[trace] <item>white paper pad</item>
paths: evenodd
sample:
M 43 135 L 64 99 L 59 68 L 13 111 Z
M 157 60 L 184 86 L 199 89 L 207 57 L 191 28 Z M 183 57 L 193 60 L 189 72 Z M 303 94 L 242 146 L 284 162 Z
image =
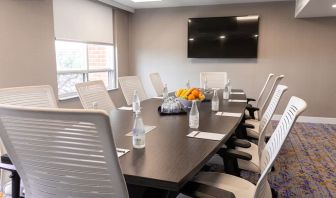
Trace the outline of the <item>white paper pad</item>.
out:
M 120 157 L 124 155 L 130 151 L 131 150 L 126 149 L 116 148 L 118 158 L 119 157 Z
M 145 130 L 145 134 L 151 131 L 156 128 L 156 126 L 152 126 L 146 125 L 144 126 Z M 132 136 L 132 131 L 128 133 L 127 132 L 126 136 Z
M 241 95 L 245 95 L 245 93 L 243 92 L 232 92 L 229 94 Z
M 241 113 L 237 113 L 223 112 L 217 112 L 216 114 L 217 116 L 221 116 L 236 117 L 241 117 L 242 114 Z
M 246 100 L 233 99 L 229 99 L 229 102 L 244 102 L 244 103 L 248 101 Z
M 213 140 L 217 141 L 222 140 L 225 136 L 225 134 L 212 133 L 206 132 L 194 131 L 192 132 L 187 135 L 189 137 L 202 139 Z
M 241 117 L 242 114 L 240 113 L 236 113 L 224 112 L 223 111 L 222 116 L 236 117 Z
M 217 112 L 216 115 L 218 116 L 222 116 L 222 112 Z
M 121 110 L 125 110 L 130 111 L 134 109 L 132 107 L 128 107 L 124 106 L 117 109 Z
M 157 96 L 152 98 L 156 99 L 163 99 L 163 97 L 161 96 Z

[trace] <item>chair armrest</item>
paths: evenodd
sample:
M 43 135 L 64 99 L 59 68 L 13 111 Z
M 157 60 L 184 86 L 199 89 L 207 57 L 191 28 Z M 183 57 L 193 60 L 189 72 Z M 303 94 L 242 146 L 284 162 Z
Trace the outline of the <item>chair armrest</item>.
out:
M 251 106 L 253 107 L 248 106 L 245 108 L 249 111 L 259 111 L 259 108 L 255 107 Z
M 250 160 L 252 159 L 252 155 L 244 152 L 233 149 L 227 149 L 226 151 L 226 155 L 227 155 L 234 158 L 246 160 Z
M 251 147 L 251 143 L 249 141 L 241 139 L 235 139 L 233 142 L 234 145 L 238 147 L 245 148 L 249 148 Z
M 257 101 L 255 99 L 251 98 L 247 98 L 247 103 L 248 103 L 252 101 Z
M 253 119 L 255 119 L 254 113 L 255 111 L 259 111 L 259 108 L 250 106 L 247 106 L 246 109 L 249 113 L 249 116 Z

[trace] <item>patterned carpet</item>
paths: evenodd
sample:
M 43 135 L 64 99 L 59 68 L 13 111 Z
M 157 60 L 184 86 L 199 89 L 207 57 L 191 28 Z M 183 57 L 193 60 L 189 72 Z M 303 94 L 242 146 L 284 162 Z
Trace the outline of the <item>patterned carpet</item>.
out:
M 291 132 L 275 164 L 275 171 L 270 174 L 269 180 L 271 187 L 278 191 L 280 197 L 314 197 L 318 198 L 323 197 L 336 197 L 336 125 L 301 123 L 297 123 Z M 254 183 L 258 180 L 258 175 L 243 171 L 242 176 Z M 272 126 L 274 127 L 278 124 L 273 121 Z

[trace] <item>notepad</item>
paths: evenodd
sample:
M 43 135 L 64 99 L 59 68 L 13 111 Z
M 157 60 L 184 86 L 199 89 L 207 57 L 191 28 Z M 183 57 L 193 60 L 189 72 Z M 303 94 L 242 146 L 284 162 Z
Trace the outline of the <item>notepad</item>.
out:
M 161 96 L 157 96 L 152 98 L 156 99 L 163 99 L 163 97 Z
M 243 92 L 232 92 L 229 94 L 241 95 L 245 95 L 245 93 Z
M 124 155 L 130 151 L 131 150 L 119 148 L 116 148 L 118 158 L 119 157 L 120 157 Z
M 121 110 L 125 110 L 130 111 L 134 109 L 132 107 L 128 107 L 124 106 L 117 109 Z
M 242 114 L 241 113 L 237 113 L 223 112 L 217 112 L 216 114 L 217 116 L 221 116 L 236 117 L 241 117 Z
M 189 137 L 193 138 L 204 139 L 218 141 L 222 140 L 225 136 L 225 134 L 212 133 L 206 132 L 196 131 L 194 131 L 190 133 L 186 136 Z
M 242 114 L 240 113 L 236 113 L 224 112 L 223 111 L 222 116 L 235 117 L 241 117 Z
M 241 102 L 246 103 L 248 101 L 246 100 L 233 99 L 229 99 L 229 102 Z
M 217 112 L 216 115 L 218 116 L 222 116 L 222 112 Z
M 144 127 L 145 129 L 145 133 L 147 133 L 151 131 L 157 127 L 155 126 L 145 125 Z M 133 134 L 132 130 L 131 132 L 127 133 L 126 136 L 132 136 Z

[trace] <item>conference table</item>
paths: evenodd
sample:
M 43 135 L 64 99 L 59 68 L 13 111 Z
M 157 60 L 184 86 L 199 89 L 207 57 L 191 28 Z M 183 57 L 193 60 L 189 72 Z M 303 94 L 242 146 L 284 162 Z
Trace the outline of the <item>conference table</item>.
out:
M 224 138 L 219 141 L 210 140 L 187 137 L 188 134 L 195 130 L 189 128 L 189 117 L 187 114 L 183 115 L 161 116 L 158 111 L 158 107 L 162 104 L 163 100 L 156 98 L 152 98 L 141 102 L 141 114 L 144 124 L 150 126 L 155 126 L 155 128 L 146 134 L 146 147 L 143 149 L 133 149 L 131 136 L 125 136 L 132 131 L 134 115 L 132 111 L 118 110 L 111 111 L 111 123 L 116 147 L 131 150 L 119 158 L 121 168 L 128 186 L 131 197 L 135 197 L 136 193 L 131 193 L 133 188 L 135 192 L 140 189 L 156 189 L 165 192 L 165 197 L 172 197 L 176 196 L 186 183 L 191 180 L 202 168 L 206 163 L 227 141 L 232 135 L 242 119 L 246 106 L 246 102 L 232 102 L 220 99 L 219 111 L 224 112 L 241 113 L 241 117 L 218 116 L 215 112 L 211 111 L 211 102 L 203 102 L 199 104 L 200 123 L 198 131 L 225 134 Z M 231 94 L 230 99 L 246 100 L 245 94 Z M 244 92 L 241 90 L 232 90 L 232 92 Z M 221 99 L 222 89 L 218 93 Z

